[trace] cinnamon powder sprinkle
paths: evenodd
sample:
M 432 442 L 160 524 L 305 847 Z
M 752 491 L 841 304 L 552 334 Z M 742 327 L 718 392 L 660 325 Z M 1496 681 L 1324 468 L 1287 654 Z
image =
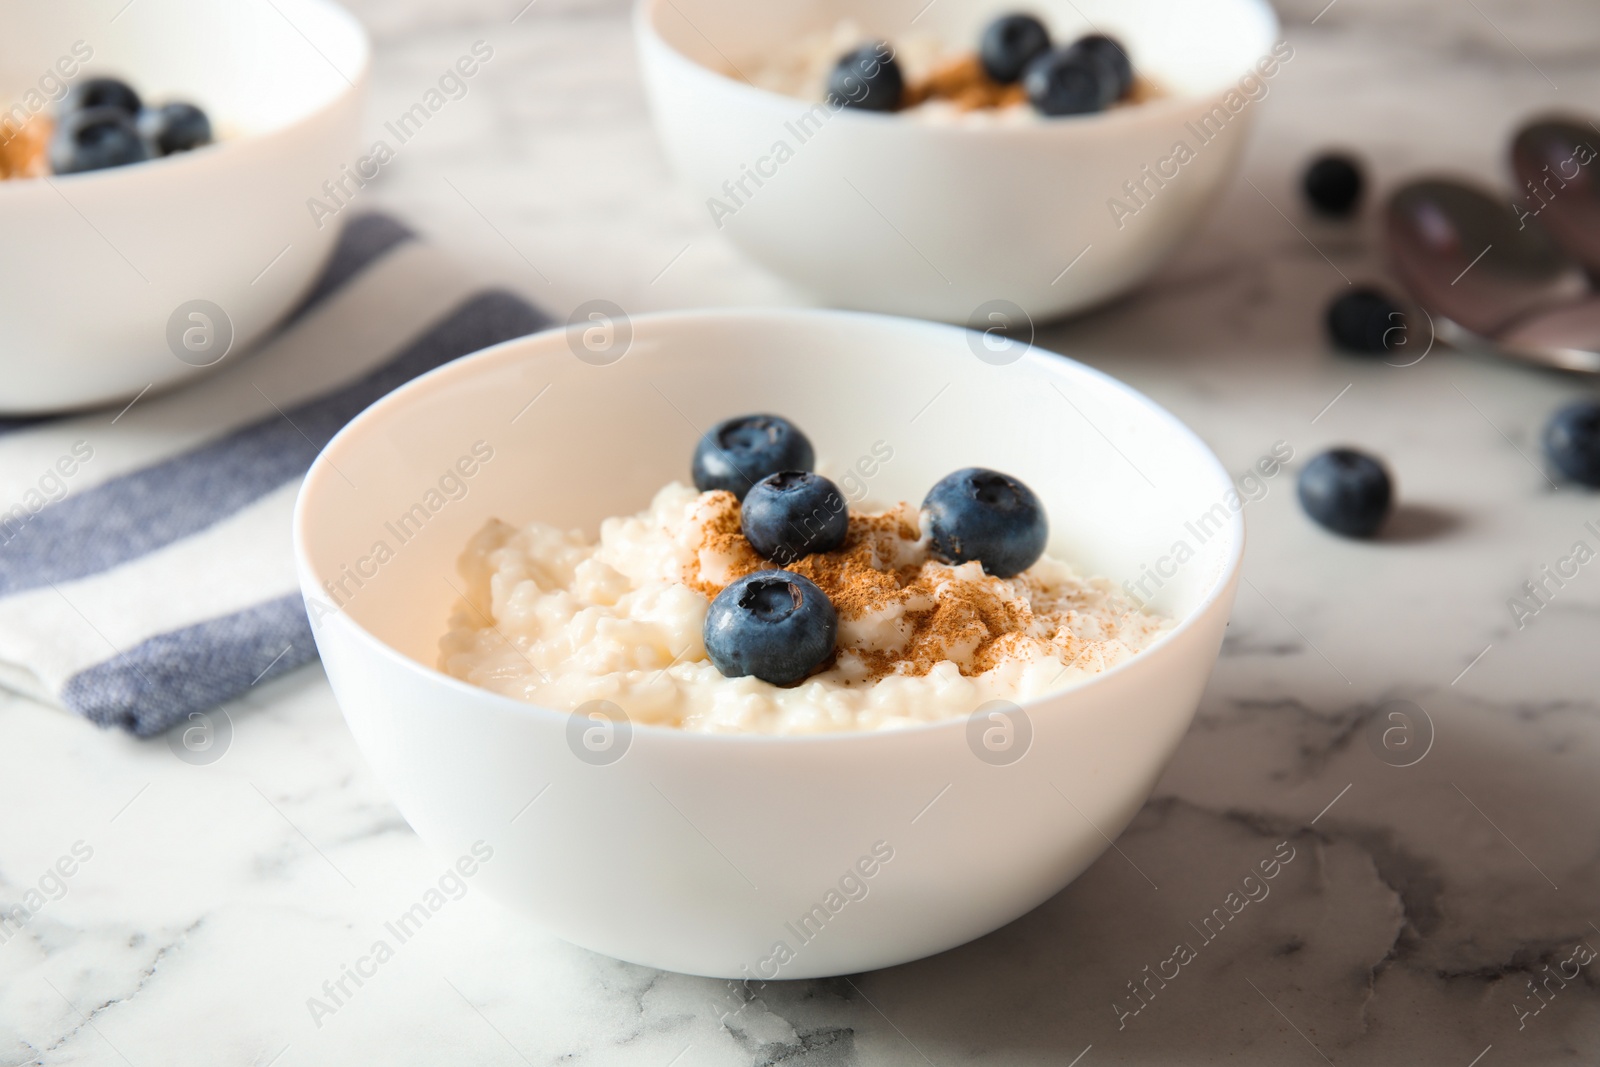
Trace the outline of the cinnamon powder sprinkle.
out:
M 1002 85 L 988 76 L 977 53 L 966 53 L 947 59 L 935 66 L 924 78 L 910 82 L 906 88 L 901 107 L 908 108 L 933 100 L 948 101 L 961 112 L 1008 107 L 1028 103 L 1027 93 L 1020 81 Z M 1124 96 L 1113 103 L 1112 107 L 1142 104 L 1166 95 L 1158 84 L 1137 73 Z
M 1003 107 L 1027 102 L 1027 94 L 1020 83 L 1003 85 L 992 80 L 985 71 L 977 54 L 969 53 L 944 61 L 930 71 L 926 78 L 908 85 L 902 107 L 912 107 L 931 99 L 949 100 L 961 111 Z
M 0 122 L 0 180 L 41 177 L 48 173 L 47 146 L 54 125 L 46 116 L 31 116 L 19 124 L 9 119 Z
M 835 551 L 809 555 L 784 568 L 812 580 L 829 598 L 841 620 L 837 655 L 821 668 L 832 669 L 840 658 L 858 659 L 869 682 L 890 675 L 923 676 L 941 662 L 953 662 L 964 676 L 980 675 L 1008 659 L 1028 656 L 1031 643 L 1042 640 L 1065 663 L 1071 662 L 1088 643 L 1070 631 L 1062 612 L 1035 613 L 1028 596 L 1036 584 L 1026 573 L 1006 582 L 984 576 L 979 565 L 951 566 L 929 557 L 913 510 L 905 504 L 880 514 L 850 514 L 845 543 Z M 755 571 L 777 569 L 779 565 L 759 555 L 740 532 L 740 506 L 733 494 L 716 490 L 701 497 L 701 536 L 694 563 L 685 568 L 683 582 L 712 599 L 728 584 Z M 873 637 L 892 647 L 873 647 Z

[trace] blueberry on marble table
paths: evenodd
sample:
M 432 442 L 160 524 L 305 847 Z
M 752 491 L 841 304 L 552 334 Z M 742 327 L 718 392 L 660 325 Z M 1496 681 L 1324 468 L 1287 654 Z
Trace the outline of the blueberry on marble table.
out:
M 828 99 L 837 106 L 874 111 L 886 112 L 898 109 L 902 103 L 905 87 L 904 77 L 889 45 L 881 41 L 856 48 L 839 59 L 829 76 L 827 92 Z
M 1558 410 L 1551 418 L 1544 431 L 1543 444 L 1549 461 L 1563 476 L 1586 486 L 1600 488 L 1600 401 L 1582 400 L 1568 405 Z
M 153 150 L 153 154 L 164 155 L 191 150 L 211 143 L 213 136 L 211 124 L 205 112 L 193 105 L 183 102 L 172 102 L 159 107 L 146 109 L 139 114 L 137 124 L 140 133 Z
M 932 553 L 947 562 L 958 564 L 978 560 L 988 574 L 1003 578 L 1011 577 L 1032 565 L 1042 555 L 1048 538 L 1048 520 L 1036 495 L 1021 481 L 999 472 L 981 468 L 964 468 L 944 477 L 929 491 L 922 504 Z
M 781 471 L 810 471 L 815 463 L 814 449 L 805 435 L 786 419 L 771 414 L 752 414 L 726 420 L 711 428 L 697 444 L 692 463 L 692 478 L 697 489 L 703 492 L 718 489 L 730 491 L 741 500 L 757 481 Z
M 1405 317 L 1399 307 L 1383 292 L 1372 288 L 1361 288 L 1340 294 L 1328 307 L 1325 320 L 1328 333 L 1335 345 L 1344 350 L 1366 354 L 1380 354 L 1391 351 L 1403 344 L 1405 339 Z
M 1302 183 L 1304 194 L 1315 211 L 1322 215 L 1335 218 L 1349 216 L 1359 202 L 1364 186 L 1364 178 L 1358 162 L 1345 154 L 1327 153 L 1314 160 L 1305 173 Z
M 843 495 L 832 481 L 817 474 L 801 471 L 783 471 L 762 479 L 746 494 L 741 511 L 741 529 L 745 537 L 761 556 L 786 566 L 809 554 L 832 551 L 843 544 L 848 530 L 848 509 Z
M 99 77 L 85 80 L 71 87 L 63 98 L 60 107 L 60 115 L 65 116 L 74 112 L 110 107 L 120 111 L 131 118 L 141 111 L 142 102 L 137 92 L 125 82 L 119 79 L 107 77 Z
M 149 156 L 145 143 L 140 137 L 133 118 L 119 108 L 101 107 L 69 113 L 61 119 L 52 136 L 48 150 L 51 167 L 56 174 L 70 174 L 121 166 L 145 161 Z
M 1038 18 L 1027 14 L 1015 13 L 999 16 L 987 24 L 980 37 L 979 56 L 983 69 L 992 80 L 1001 84 L 1010 84 L 1018 80 L 1029 62 L 1050 48 L 1050 38 L 1047 28 Z
M 1365 538 L 1374 534 L 1390 511 L 1392 499 L 1392 483 L 1385 466 L 1375 457 L 1354 449 L 1337 447 L 1313 458 L 1301 472 L 1297 484 L 1297 493 L 1303 509 L 1309 517 L 1328 530 L 1348 537 Z
M 752 573 L 726 586 L 709 606 L 702 635 L 709 658 L 725 677 L 753 676 L 774 685 L 791 685 L 802 680 L 833 653 L 837 634 L 837 613 L 825 593 L 806 577 L 783 570 L 768 570 Z

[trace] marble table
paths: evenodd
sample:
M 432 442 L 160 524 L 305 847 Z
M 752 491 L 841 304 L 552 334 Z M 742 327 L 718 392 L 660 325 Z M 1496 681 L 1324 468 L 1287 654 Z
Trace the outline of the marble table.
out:
M 269 684 L 227 709 L 235 731 L 225 758 L 204 767 L 14 697 L 0 702 L 0 901 L 46 889 L 34 919 L 0 945 L 0 1063 L 189 1064 L 859 1064 L 1592 1064 L 1600 1041 L 1600 895 L 1600 579 L 1586 567 L 1524 614 L 1509 605 L 1600 524 L 1600 496 L 1552 487 L 1540 468 L 1536 438 L 1549 410 L 1587 385 L 1436 349 L 1408 368 L 1330 354 L 1318 322 L 1326 301 L 1350 281 L 1382 277 L 1370 215 L 1351 228 L 1313 224 L 1298 207 L 1293 186 L 1307 153 L 1328 143 L 1357 146 L 1382 187 L 1423 170 L 1456 170 L 1504 184 L 1503 145 L 1522 116 L 1600 101 L 1600 14 L 1583 1 L 1292 0 L 1279 7 L 1298 58 L 1273 82 L 1239 180 L 1203 231 L 1143 290 L 1091 316 L 1044 331 L 1039 341 L 1126 378 L 1190 421 L 1235 471 L 1281 441 L 1303 459 L 1334 442 L 1357 442 L 1391 461 L 1405 508 L 1380 543 L 1336 541 L 1306 522 L 1283 475 L 1248 510 L 1251 544 L 1228 640 L 1193 727 L 1147 807 L 1099 862 L 1049 903 L 991 936 L 935 958 L 881 972 L 749 988 L 628 966 L 541 936 L 469 891 L 329 1015 L 307 1006 L 443 870 L 397 815 L 356 750 L 316 666 Z M 712 303 L 801 303 L 805 298 L 738 256 L 672 181 L 649 129 L 623 4 L 560 0 L 360 1 L 378 45 L 371 127 L 402 109 L 476 39 L 492 42 L 497 55 L 449 115 L 411 142 L 364 196 L 484 263 L 558 315 L 595 296 L 634 311 Z M 1289 854 L 1269 896 L 1207 925 L 1260 860 Z

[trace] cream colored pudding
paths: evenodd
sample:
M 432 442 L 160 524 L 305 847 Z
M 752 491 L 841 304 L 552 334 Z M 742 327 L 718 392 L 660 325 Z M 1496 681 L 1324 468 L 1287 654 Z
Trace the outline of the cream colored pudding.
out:
M 1139 653 L 1169 629 L 1172 621 L 1137 609 L 1105 578 L 1084 578 L 1048 554 L 1010 580 L 987 575 L 977 561 L 953 567 L 932 557 L 916 512 L 906 503 L 885 511 L 852 508 L 845 545 L 835 551 L 807 556 L 786 569 L 810 578 L 828 595 L 840 619 L 835 655 L 801 683 L 781 688 L 753 677 L 725 678 L 707 657 L 701 636 L 709 603 L 726 584 L 754 571 L 771 568 L 739 533 L 739 504 L 732 494 L 673 483 L 662 489 L 645 512 L 603 521 L 598 542 L 535 521 L 521 530 L 493 519 L 471 540 L 459 562 L 464 594 L 441 642 L 440 668 L 456 678 L 519 699 L 566 711 L 596 698 L 614 702 L 634 721 L 701 731 L 789 734 L 883 729 L 966 716 L 989 700 L 1026 700 L 1083 682 Z
M 927 123 L 1030 124 L 1049 120 L 1030 105 L 1021 84 L 1001 85 L 988 78 L 971 46 L 954 46 L 930 34 L 915 31 L 895 37 L 891 44 L 894 59 L 901 68 L 907 86 L 904 106 L 894 114 Z M 832 28 L 802 36 L 787 47 L 739 60 L 735 69 L 725 73 L 761 88 L 808 101 L 825 101 L 830 73 L 842 55 L 874 38 L 852 20 L 843 19 Z M 1136 74 L 1127 96 L 1111 106 L 1116 107 L 1143 102 L 1164 95 L 1153 82 Z

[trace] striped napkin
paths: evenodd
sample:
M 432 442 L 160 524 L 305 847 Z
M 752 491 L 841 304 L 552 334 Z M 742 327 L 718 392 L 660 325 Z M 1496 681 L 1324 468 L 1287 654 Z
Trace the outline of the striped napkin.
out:
M 475 287 L 468 271 L 389 216 L 367 215 L 351 220 L 323 277 L 285 326 L 248 354 L 228 356 L 218 371 L 183 390 L 140 398 L 124 409 L 0 424 L 0 684 L 94 720 L 148 737 L 310 660 L 316 654 L 291 559 L 291 510 L 302 477 L 329 438 L 366 406 L 415 376 L 465 353 L 548 326 L 545 315 L 506 291 Z

